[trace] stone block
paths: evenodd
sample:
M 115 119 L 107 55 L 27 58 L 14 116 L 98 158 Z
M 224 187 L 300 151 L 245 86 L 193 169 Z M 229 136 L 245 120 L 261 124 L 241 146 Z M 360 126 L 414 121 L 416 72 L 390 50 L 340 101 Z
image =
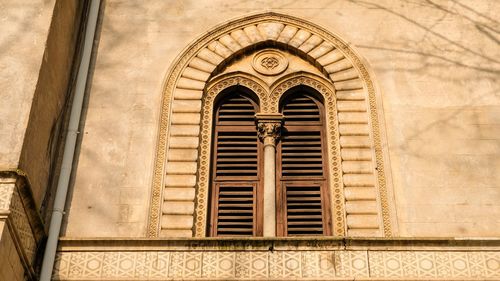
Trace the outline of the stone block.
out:
M 369 137 L 365 136 L 340 136 L 340 146 L 343 148 L 370 148 L 371 146 L 371 141 Z
M 348 229 L 347 232 L 347 236 L 354 237 L 378 237 L 382 236 L 381 231 L 380 229 Z
M 173 101 L 172 110 L 175 113 L 181 112 L 182 113 L 200 113 L 201 111 L 201 100 L 179 100 L 177 99 Z
M 347 173 L 360 174 L 365 174 L 372 173 L 374 172 L 373 165 L 371 161 L 343 161 L 342 164 L 342 169 L 344 173 L 349 174 Z
M 367 110 L 367 106 L 365 102 L 363 101 L 338 101 L 337 104 L 337 110 L 340 112 L 346 111 L 355 112 L 366 112 Z
M 268 40 L 276 40 L 279 36 L 284 27 L 284 24 L 280 23 L 267 22 L 259 24 L 258 23 L 257 27 L 261 34 L 266 38 L 263 39 Z
M 339 122 L 340 124 L 344 123 L 355 124 L 367 124 L 368 122 L 368 117 L 367 113 L 355 112 L 339 112 L 338 115 Z
M 378 229 L 379 227 L 379 219 L 377 215 L 349 215 L 349 213 L 346 217 L 347 223 L 348 228 L 365 229 Z
M 192 174 L 192 175 L 196 174 L 197 170 L 197 162 L 179 162 L 169 161 L 167 164 L 166 169 L 166 173 L 169 174 Z
M 213 64 L 208 62 L 208 61 L 201 59 L 198 57 L 194 57 L 189 64 L 189 66 L 195 69 L 209 73 L 212 73 L 213 71 L 216 67 L 217 66 Z
M 338 49 L 335 49 L 330 52 L 324 55 L 318 59 L 318 63 L 325 66 L 325 65 L 329 65 L 344 58 L 344 56 L 342 52 Z
M 348 187 L 353 186 L 366 187 L 370 187 L 375 185 L 375 178 L 373 174 L 344 174 L 343 176 L 343 180 L 344 186 Z
M 299 46 L 299 50 L 301 50 L 306 53 L 307 53 L 312 50 L 316 47 L 323 42 L 323 39 L 315 35 L 311 35 L 302 45 Z
M 342 160 L 347 161 L 371 161 L 372 157 L 372 152 L 370 149 L 350 148 L 342 148 L 341 151 L 341 156 Z
M 164 200 L 173 201 L 187 201 L 194 200 L 195 196 L 195 188 L 189 187 L 169 187 L 164 189 Z
M 198 150 L 196 149 L 169 149 L 167 153 L 168 157 L 167 155 L 169 161 L 196 161 L 198 156 Z
M 347 69 L 335 72 L 329 75 L 330 79 L 335 82 L 349 80 L 353 79 L 358 77 L 358 71 L 352 67 Z
M 374 187 L 347 187 L 345 188 L 344 189 L 344 195 L 346 200 L 376 200 L 376 191 Z
M 172 125 L 170 128 L 170 135 L 173 136 L 199 136 L 200 128 L 198 125 Z
M 243 30 L 239 29 L 231 33 L 232 38 L 237 41 L 240 46 L 245 47 L 246 47 L 252 44 L 252 42 L 251 40 L 246 34 Z
M 338 91 L 337 89 L 336 93 L 337 101 L 344 100 L 365 100 L 365 98 L 367 95 L 364 89 L 359 89 L 357 90 L 350 90 Z
M 345 209 L 347 214 L 376 214 L 378 213 L 378 209 L 377 202 L 373 200 L 364 200 L 360 201 L 346 201 L 345 205 Z
M 229 55 L 230 55 L 235 52 L 236 52 L 242 48 L 242 47 L 232 36 L 228 35 L 223 35 L 219 40 L 219 42 L 232 51 Z
M 303 30 L 299 30 L 289 42 L 289 46 L 290 45 L 297 48 L 311 36 L 311 33 L 307 31 Z
M 352 64 L 350 60 L 346 58 L 343 58 L 330 64 L 326 66 L 325 65 L 325 69 L 328 73 L 333 74 L 337 73 L 338 72 L 346 70 L 352 67 Z M 357 76 L 358 75 L 354 76 L 357 77 Z
M 195 125 L 193 124 L 199 125 L 200 123 L 200 119 L 201 117 L 199 113 L 173 113 L 171 119 L 172 117 L 172 124 L 175 125 Z
M 212 41 L 207 47 L 207 48 L 221 57 L 225 59 L 226 58 L 232 55 L 232 51 L 221 42 L 219 41 Z
M 282 31 L 280 34 L 280 35 L 277 40 L 278 41 L 286 44 L 287 43 L 291 40 L 291 38 L 295 35 L 298 30 L 298 28 L 291 26 L 287 25 Z
M 177 84 L 177 88 L 187 89 L 194 90 L 203 90 L 205 86 L 205 82 L 200 81 L 188 78 L 182 77 L 178 80 Z
M 200 100 L 202 96 L 203 92 L 204 91 L 199 90 L 195 90 L 185 89 L 176 88 L 174 92 L 174 97 L 175 99 L 184 100 Z
M 192 230 L 184 229 L 162 229 L 161 232 L 161 237 L 181 238 L 188 238 L 193 236 Z
M 171 137 L 169 141 L 169 147 L 172 148 L 198 148 L 199 142 L 199 138 L 197 137 L 188 137 L 174 136 L 176 137 Z
M 207 48 L 203 48 L 198 54 L 197 57 L 198 57 L 214 65 L 219 65 L 224 59 L 224 58 L 212 51 Z
M 355 135 L 362 136 L 368 136 L 369 134 L 369 129 L 368 124 L 340 124 L 339 127 L 339 132 L 341 136 L 350 136 L 348 135 L 355 136 Z
M 185 68 L 183 72 L 182 77 L 184 77 L 200 81 L 205 81 L 209 78 L 210 74 L 209 72 L 202 71 L 194 68 L 188 67 L 186 68 Z
M 342 91 L 345 90 L 350 90 L 363 89 L 363 83 L 361 79 L 357 78 L 355 79 L 338 82 L 335 82 L 334 85 L 337 91 L 338 90 Z
M 162 215 L 161 225 L 162 229 L 174 229 L 187 230 L 191 230 L 191 229 L 193 225 L 193 216 L 191 215 Z
M 320 57 L 333 50 L 334 48 L 334 46 L 330 43 L 325 41 L 315 48 L 308 53 L 308 55 L 315 59 L 319 58 Z
M 168 187 L 194 187 L 196 184 L 196 176 L 194 175 L 173 175 L 167 174 L 165 178 L 165 185 Z
M 194 212 L 194 202 L 182 201 L 164 201 L 162 210 L 163 214 L 168 215 L 192 215 Z
M 251 43 L 255 43 L 260 42 L 264 40 L 262 37 L 262 36 L 259 31 L 255 25 L 251 25 L 251 26 L 246 27 L 243 29 L 246 34 L 250 39 L 253 42 Z

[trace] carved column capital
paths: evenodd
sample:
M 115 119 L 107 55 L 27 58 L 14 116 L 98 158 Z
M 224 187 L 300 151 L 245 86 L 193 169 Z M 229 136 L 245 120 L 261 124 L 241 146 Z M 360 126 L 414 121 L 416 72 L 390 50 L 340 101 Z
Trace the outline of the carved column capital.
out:
M 258 133 L 259 138 L 264 142 L 264 146 L 270 145 L 275 146 L 281 134 L 281 130 L 283 119 L 283 114 L 256 114 L 256 121 Z

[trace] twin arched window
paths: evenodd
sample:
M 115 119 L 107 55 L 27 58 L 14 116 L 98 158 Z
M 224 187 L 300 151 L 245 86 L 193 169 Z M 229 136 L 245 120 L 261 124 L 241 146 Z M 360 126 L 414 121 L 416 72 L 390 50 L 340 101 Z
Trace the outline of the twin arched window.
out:
M 278 236 L 331 235 L 331 223 L 328 190 L 325 123 L 324 107 L 320 95 L 312 89 L 305 87 L 295 87 L 285 93 L 280 104 L 280 111 L 284 117 L 281 137 L 276 147 L 276 231 Z M 209 236 L 262 236 L 264 219 L 263 208 L 263 146 L 258 138 L 254 115 L 259 112 L 258 99 L 246 88 L 235 86 L 220 94 L 220 99 L 215 103 L 211 179 L 211 203 Z

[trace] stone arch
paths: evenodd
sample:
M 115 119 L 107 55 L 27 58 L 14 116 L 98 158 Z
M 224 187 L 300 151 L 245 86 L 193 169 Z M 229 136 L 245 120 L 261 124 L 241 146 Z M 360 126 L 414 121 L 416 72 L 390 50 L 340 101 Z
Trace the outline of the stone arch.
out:
M 160 229 L 165 229 L 165 236 L 192 236 L 194 206 L 194 189 L 202 176 L 201 172 L 197 174 L 198 139 L 200 132 L 192 129 L 187 133 L 193 149 L 192 156 L 180 160 L 190 162 L 191 169 L 166 169 L 167 159 L 173 161 L 178 158 L 172 156 L 173 149 L 179 146 L 179 142 L 175 140 L 175 132 L 171 127 L 183 123 L 200 126 L 204 93 L 208 93 L 207 84 L 217 69 L 227 59 L 243 50 L 265 42 L 277 42 L 307 55 L 307 59 L 323 71 L 335 89 L 338 110 L 346 112 L 339 121 L 363 122 L 370 125 L 369 140 L 358 141 L 355 136 L 344 138 L 345 146 L 366 146 L 374 152 L 371 160 L 374 162 L 373 177 L 366 177 L 361 174 L 344 177 L 344 185 L 368 185 L 378 188 L 377 197 L 381 204 L 380 224 L 374 223 L 373 228 L 379 229 L 381 235 L 392 236 L 386 186 L 374 87 L 366 69 L 359 57 L 344 41 L 320 27 L 294 17 L 273 13 L 266 13 L 250 16 L 223 24 L 208 32 L 188 47 L 174 62 L 165 82 L 161 111 L 154 171 L 149 222 L 148 236 L 153 237 L 160 235 Z M 168 196 L 168 187 L 178 187 L 179 183 L 193 191 L 183 199 L 187 204 L 178 207 L 175 200 L 162 209 L 163 198 Z M 196 236 L 204 236 L 204 220 L 198 216 L 195 222 Z M 359 104 L 365 104 L 366 112 L 359 115 Z M 355 220 L 351 223 L 354 230 L 359 222 Z M 335 235 L 346 235 L 343 230 Z M 340 229 L 346 229 L 342 220 Z M 347 229 L 350 223 L 347 217 Z M 340 144 L 342 150 L 342 137 Z

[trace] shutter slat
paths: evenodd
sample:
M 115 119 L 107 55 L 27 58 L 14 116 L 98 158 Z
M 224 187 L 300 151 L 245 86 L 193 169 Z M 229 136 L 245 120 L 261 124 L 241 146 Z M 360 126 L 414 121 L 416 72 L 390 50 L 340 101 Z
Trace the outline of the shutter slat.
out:
M 250 185 L 247 183 L 221 183 L 218 188 L 217 209 L 217 216 L 216 231 L 218 236 L 253 236 L 254 223 L 255 185 Z
M 280 145 L 281 165 L 281 179 L 283 188 L 286 210 L 284 214 L 285 235 L 289 236 L 320 235 L 325 234 L 324 225 L 323 195 L 322 188 L 324 181 L 323 141 L 322 128 L 323 124 L 319 107 L 315 100 L 306 93 L 298 92 L 285 101 L 282 112 L 285 118 L 285 126 Z M 315 182 L 311 182 L 311 177 L 318 178 Z
M 312 183 L 307 183 L 309 184 L 297 185 L 285 184 L 286 192 L 287 210 L 286 214 L 287 224 L 287 235 L 293 236 L 294 235 L 323 235 L 323 221 L 322 210 L 321 185 Z
M 241 178 L 257 178 L 258 172 L 258 139 L 254 121 L 256 108 L 250 98 L 237 91 L 232 93 L 220 103 L 216 113 L 216 122 L 214 142 L 214 163 L 213 167 L 215 179 L 212 179 L 216 193 L 213 198 L 214 209 L 212 229 L 212 234 L 216 236 L 254 236 L 256 219 L 255 215 L 256 191 L 257 181 L 241 181 Z

